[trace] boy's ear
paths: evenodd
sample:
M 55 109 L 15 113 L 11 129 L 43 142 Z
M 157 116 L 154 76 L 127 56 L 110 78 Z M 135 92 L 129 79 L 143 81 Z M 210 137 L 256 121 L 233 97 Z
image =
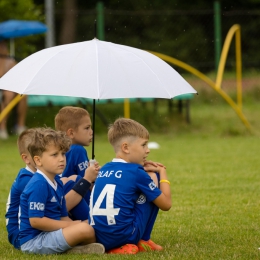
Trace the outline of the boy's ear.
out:
M 123 142 L 121 145 L 121 149 L 124 153 L 128 154 L 129 152 L 129 146 L 127 142 Z
M 36 165 L 37 166 L 41 166 L 42 164 L 41 165 L 41 160 L 40 156 L 34 156 L 33 159 Z
M 66 135 L 71 138 L 75 137 L 74 136 L 74 130 L 71 128 L 70 128 L 66 131 Z
M 27 165 L 28 161 L 28 155 L 24 153 L 22 153 L 21 156 L 22 159 Z

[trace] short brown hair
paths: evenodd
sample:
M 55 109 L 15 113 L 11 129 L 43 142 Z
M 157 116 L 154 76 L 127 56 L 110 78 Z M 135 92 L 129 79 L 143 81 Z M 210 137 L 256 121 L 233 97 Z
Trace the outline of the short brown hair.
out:
M 35 130 L 35 128 L 31 128 L 23 131 L 19 136 L 17 140 L 18 152 L 19 150 L 20 155 L 28 152 L 28 146 L 31 142 L 34 136 Z
M 53 144 L 66 153 L 69 149 L 71 144 L 71 138 L 67 137 L 65 133 L 61 131 L 56 131 L 50 128 L 39 128 L 35 130 L 32 141 L 28 146 L 28 150 L 30 153 L 32 157 L 37 156 L 41 156 L 44 151 L 46 151 L 49 145 Z
M 74 129 L 76 130 L 80 124 L 81 119 L 85 116 L 90 116 L 87 110 L 83 109 L 84 108 L 70 106 L 66 106 L 62 108 L 61 108 L 58 113 L 55 117 L 55 129 L 61 131 L 65 132 L 70 128 Z
M 149 139 L 149 133 L 147 129 L 142 125 L 136 121 L 135 121 L 131 119 L 123 118 L 118 118 L 113 124 L 109 125 L 108 135 L 108 139 L 111 145 L 115 148 L 123 137 L 138 137 L 146 139 Z

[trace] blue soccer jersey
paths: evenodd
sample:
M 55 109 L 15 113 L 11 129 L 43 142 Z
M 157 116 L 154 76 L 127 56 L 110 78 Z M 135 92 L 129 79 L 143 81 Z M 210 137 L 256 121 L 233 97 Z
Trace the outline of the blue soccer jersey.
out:
M 95 230 L 97 241 L 103 244 L 108 249 L 114 248 L 129 242 L 130 237 L 135 236 L 139 239 L 143 235 L 139 233 L 145 228 L 141 227 L 143 223 L 137 220 L 137 212 L 135 209 L 139 203 L 140 204 L 147 203 L 156 206 L 151 202 L 157 198 L 161 193 L 151 178 L 145 171 L 141 165 L 126 162 L 122 160 L 114 159 L 113 162 L 108 163 L 102 167 L 97 178 L 91 195 L 90 208 L 90 215 L 89 222 Z
M 22 193 L 25 187 L 34 174 L 28 166 L 26 168 L 22 168 L 19 172 L 10 190 L 6 207 L 6 216 L 5 214 L 6 222 L 6 226 L 8 234 L 8 238 L 9 242 L 16 248 L 20 248 L 20 244 L 18 239 L 19 233 L 19 228 L 18 217 L 20 201 L 20 196 Z
M 62 172 L 62 177 L 68 177 L 72 175 L 79 175 L 83 177 L 84 177 L 85 171 L 85 170 L 88 166 L 88 161 L 89 161 L 86 149 L 82 146 L 80 145 L 74 144 L 72 145 L 71 145 L 70 149 L 66 154 L 66 167 L 63 173 Z
M 43 231 L 33 228 L 30 224 L 29 219 L 34 217 L 39 218 L 45 217 L 50 218 L 55 220 L 59 220 L 63 217 L 69 216 L 66 208 L 66 204 L 64 196 L 63 185 L 58 175 L 55 178 L 55 184 L 48 179 L 46 175 L 39 171 L 37 171 L 31 179 L 25 188 L 20 198 L 20 209 L 21 213 L 20 218 L 20 232 L 19 237 L 21 245 L 37 236 L 37 235 Z

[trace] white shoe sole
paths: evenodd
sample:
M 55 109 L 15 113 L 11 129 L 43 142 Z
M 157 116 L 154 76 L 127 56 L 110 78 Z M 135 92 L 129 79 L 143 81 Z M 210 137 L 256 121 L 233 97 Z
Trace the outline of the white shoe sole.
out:
M 76 246 L 69 250 L 64 253 L 68 254 L 104 254 L 105 252 L 105 248 L 102 244 L 98 243 L 93 243 L 86 245 Z

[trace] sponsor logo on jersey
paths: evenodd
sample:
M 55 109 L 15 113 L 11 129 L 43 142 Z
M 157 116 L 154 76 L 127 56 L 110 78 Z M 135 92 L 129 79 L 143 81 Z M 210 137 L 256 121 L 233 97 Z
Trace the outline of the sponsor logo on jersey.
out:
M 146 201 L 146 196 L 143 194 L 141 194 L 137 200 L 136 203 L 139 204 L 144 204 Z
M 88 161 L 87 160 L 84 162 L 82 162 L 78 164 L 78 168 L 79 166 L 80 171 L 82 171 L 88 167 Z
M 51 200 L 51 202 L 57 202 L 57 200 L 55 196 L 53 196 Z
M 154 190 L 156 188 L 156 184 L 153 182 L 152 182 L 148 185 L 151 190 Z
M 44 203 L 30 202 L 30 210 L 35 210 L 44 211 L 45 207 Z

